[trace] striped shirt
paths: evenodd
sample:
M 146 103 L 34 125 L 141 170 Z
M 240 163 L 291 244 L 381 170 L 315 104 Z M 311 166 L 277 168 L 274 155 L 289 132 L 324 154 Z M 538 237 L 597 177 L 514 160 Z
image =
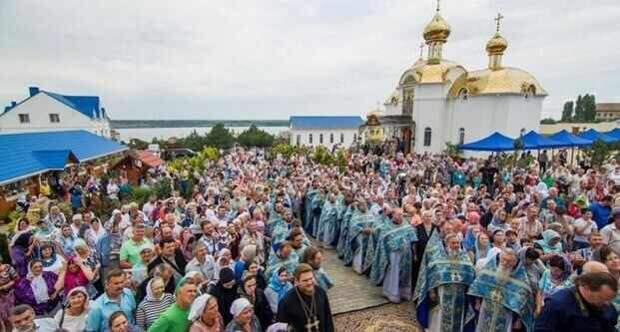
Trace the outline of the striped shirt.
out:
M 137 326 L 141 327 L 145 331 L 158 319 L 160 315 L 172 305 L 175 301 L 174 296 L 168 293 L 164 293 L 161 299 L 157 300 L 153 299 L 145 298 L 139 305 L 136 312 L 136 320 Z

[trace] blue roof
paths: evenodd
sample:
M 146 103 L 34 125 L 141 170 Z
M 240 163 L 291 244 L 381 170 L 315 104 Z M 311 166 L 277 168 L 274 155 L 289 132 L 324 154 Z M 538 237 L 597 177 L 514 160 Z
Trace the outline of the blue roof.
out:
M 566 131 L 567 130 L 563 130 L 549 137 L 558 142 L 563 143 L 567 147 L 573 147 L 586 146 L 591 145 L 591 141 L 572 134 Z
M 514 139 L 508 137 L 504 135 L 497 132 L 495 132 L 487 137 L 470 143 L 458 146 L 458 149 L 464 150 L 483 151 L 505 151 L 514 150 Z
M 578 135 L 580 137 L 584 139 L 590 140 L 592 142 L 599 140 L 608 143 L 616 141 L 616 139 L 599 132 L 592 128 Z
M 522 138 L 525 151 L 526 150 L 534 150 L 551 148 L 555 148 L 566 147 L 567 145 L 547 137 L 539 134 L 532 130 L 526 134 Z
M 620 128 L 616 128 L 608 132 L 607 132 L 602 133 L 617 140 L 620 140 Z
M 36 90 L 39 91 L 18 103 L 5 107 L 5 113 L 13 109 L 17 106 L 25 102 L 39 93 L 43 93 L 90 118 L 99 117 L 107 117 L 104 110 L 100 106 L 100 98 L 97 96 L 70 96 L 42 90 Z
M 359 128 L 364 122 L 360 116 L 291 116 L 289 122 L 292 129 L 348 129 Z
M 83 162 L 119 152 L 128 149 L 126 146 L 83 130 L 64 131 L 29 133 L 0 135 L 0 155 L 4 156 L 0 160 L 0 184 L 8 183 L 52 170 L 63 170 L 69 159 Z

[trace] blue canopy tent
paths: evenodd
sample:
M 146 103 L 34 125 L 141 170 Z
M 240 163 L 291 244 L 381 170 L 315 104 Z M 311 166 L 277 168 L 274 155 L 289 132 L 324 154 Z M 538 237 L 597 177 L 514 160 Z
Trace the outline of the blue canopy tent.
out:
M 563 147 L 583 147 L 591 145 L 592 141 L 575 135 L 570 133 L 565 130 L 563 130 L 549 137 L 549 138 L 555 141 L 563 144 Z
M 599 140 L 606 143 L 610 143 L 616 141 L 616 139 L 599 132 L 594 129 L 590 129 L 578 135 L 580 137 L 591 141 L 592 142 Z
M 565 147 L 563 143 L 559 142 L 545 136 L 539 134 L 532 130 L 523 136 L 522 135 L 523 147 L 524 150 L 530 150 L 551 149 Z
M 506 151 L 514 150 L 514 139 L 508 137 L 501 134 L 497 132 L 495 132 L 487 137 L 476 141 L 458 146 L 458 149 L 462 150 L 483 151 L 489 151 L 493 152 Z
M 616 141 L 619 140 L 620 140 L 620 128 L 616 128 L 612 130 L 608 132 L 606 132 L 602 133 L 604 134 L 615 139 Z

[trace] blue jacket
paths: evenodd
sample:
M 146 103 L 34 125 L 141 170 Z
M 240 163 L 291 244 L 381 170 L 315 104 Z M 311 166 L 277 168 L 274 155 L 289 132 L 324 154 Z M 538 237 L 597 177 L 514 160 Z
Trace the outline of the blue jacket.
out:
M 576 297 L 577 292 L 575 287 L 559 290 L 545 300 L 543 311 L 539 317 L 535 324 L 535 332 L 560 332 L 564 331 L 577 332 L 614 332 L 618 314 L 612 304 L 599 311 L 589 310 L 582 311 Z
M 599 230 L 600 230 L 609 223 L 609 219 L 611 212 L 611 207 L 601 205 L 600 203 L 594 203 L 590 205 L 590 208 L 593 215 L 593 219 L 596 223 Z

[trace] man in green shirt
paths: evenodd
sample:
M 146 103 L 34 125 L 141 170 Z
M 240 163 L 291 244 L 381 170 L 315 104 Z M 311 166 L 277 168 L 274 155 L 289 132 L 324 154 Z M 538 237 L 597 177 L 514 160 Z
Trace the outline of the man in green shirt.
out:
M 121 269 L 130 269 L 141 260 L 140 256 L 140 252 L 142 248 L 148 246 L 153 247 L 152 243 L 147 239 L 144 238 L 145 228 L 143 223 L 139 222 L 134 225 L 132 231 L 132 238 L 122 244 L 120 251 L 120 260 L 119 264 Z
M 188 318 L 191 306 L 197 294 L 197 287 L 189 278 L 183 278 L 178 284 L 175 293 L 177 302 L 167 309 L 151 326 L 148 330 L 148 332 L 165 332 L 188 331 L 190 326 Z

